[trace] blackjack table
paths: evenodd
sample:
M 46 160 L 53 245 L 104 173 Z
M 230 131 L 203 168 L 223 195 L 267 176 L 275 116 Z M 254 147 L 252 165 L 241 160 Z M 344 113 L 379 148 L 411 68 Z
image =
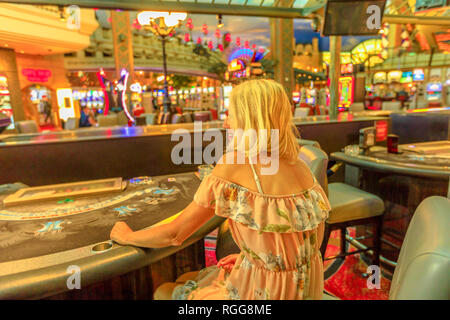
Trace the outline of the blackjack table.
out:
M 101 179 L 35 187 L 29 187 L 19 184 L 10 184 L 0 189 L 0 299 L 152 299 L 154 290 L 163 282 L 172 281 L 185 272 L 202 269 L 205 263 L 203 238 L 220 225 L 223 219 L 215 216 L 180 246 L 154 249 L 120 245 L 110 240 L 110 230 L 117 221 L 124 221 L 134 230 L 150 228 L 154 225 L 171 221 L 191 202 L 201 181 L 194 172 L 184 173 L 151 177 L 147 176 L 137 177 L 127 180 L 121 178 Z

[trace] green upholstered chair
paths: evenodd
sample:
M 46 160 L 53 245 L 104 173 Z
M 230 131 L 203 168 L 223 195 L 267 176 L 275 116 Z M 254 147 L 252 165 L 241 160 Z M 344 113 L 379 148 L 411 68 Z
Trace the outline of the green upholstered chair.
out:
M 328 157 L 326 153 L 321 149 L 319 143 L 314 141 L 301 139 L 300 138 L 299 143 L 301 146 L 299 157 L 307 164 L 327 195 L 328 195 L 328 184 L 327 173 Z
M 324 239 L 321 248 L 322 257 L 326 260 L 325 253 L 330 235 L 333 230 L 340 229 L 342 235 L 346 234 L 346 228 L 352 226 L 363 225 L 372 223 L 375 225 L 374 240 L 374 264 L 379 264 L 379 255 L 381 244 L 381 233 L 382 221 L 384 210 L 384 203 L 382 199 L 377 196 L 343 183 L 334 183 L 328 184 L 327 177 L 327 167 L 328 157 L 324 160 L 317 159 L 313 157 L 314 161 L 310 163 L 306 160 L 328 197 L 332 210 L 325 224 Z M 308 157 L 312 157 L 311 153 L 318 153 L 314 149 L 320 148 L 319 143 L 312 140 L 298 139 L 298 143 L 303 147 L 300 157 L 304 160 Z M 346 237 L 341 237 L 341 255 L 330 258 L 331 259 L 370 250 L 371 248 L 350 253 L 346 252 Z
M 325 223 L 324 238 L 320 249 L 323 259 L 326 260 L 338 258 L 342 258 L 351 254 L 359 253 L 373 250 L 372 259 L 372 264 L 379 265 L 379 258 L 381 246 L 381 235 L 384 210 L 384 203 L 382 199 L 375 195 L 344 183 L 330 183 L 328 186 L 328 197 L 331 207 L 331 211 L 328 218 Z M 363 225 L 373 224 L 374 228 L 373 233 L 373 247 L 369 247 L 365 249 L 347 252 L 347 242 L 346 235 L 347 227 Z M 333 230 L 341 230 L 340 254 L 332 257 L 325 257 L 325 253 L 330 235 Z
M 193 122 L 192 114 L 188 112 L 184 112 L 182 115 L 183 119 L 183 122 L 188 123 L 189 123 Z
M 121 110 L 123 111 L 118 112 L 117 115 L 117 122 L 119 126 L 127 126 L 129 121 L 129 120 L 125 112 L 125 111 Z
M 407 230 L 400 252 L 396 268 L 394 272 L 389 295 L 389 300 L 450 300 L 450 240 L 448 228 L 450 224 L 450 199 L 437 196 L 433 196 L 422 201 L 415 211 Z
M 446 300 L 450 299 L 450 239 L 448 235 L 448 227 L 450 223 L 450 200 L 447 198 L 434 196 L 423 200 L 417 208 L 409 225 L 403 242 L 391 284 L 389 296 L 389 300 Z M 336 297 L 324 294 L 322 300 L 336 300 Z
M 71 117 L 70 116 L 64 124 L 64 129 L 67 130 L 74 130 L 79 128 L 79 118 Z
M 313 140 L 303 139 L 298 138 L 297 141 L 298 142 L 300 146 L 307 145 L 311 145 L 316 147 L 320 149 L 321 148 L 319 143 L 318 142 Z
M 104 127 L 117 126 L 118 124 L 117 115 L 114 113 L 106 115 L 98 115 L 97 118 L 98 126 L 100 127 Z
M 22 134 L 31 133 L 37 133 L 39 132 L 39 128 L 37 124 L 34 120 L 25 120 L 23 121 L 19 121 L 15 123 L 18 133 Z
M 302 146 L 300 156 L 310 167 L 317 179 L 328 196 L 332 210 L 325 224 L 324 239 L 321 248 L 321 253 L 324 258 L 326 249 L 331 232 L 336 229 L 341 229 L 341 234 L 346 235 L 346 227 L 372 223 L 375 225 L 374 240 L 374 264 L 379 264 L 379 255 L 381 244 L 380 240 L 381 236 L 382 216 L 384 212 L 384 205 L 383 200 L 374 195 L 343 183 L 334 183 L 328 184 L 327 177 L 327 168 L 328 158 L 325 153 L 321 150 L 318 142 L 312 140 L 298 139 L 299 144 Z M 338 257 L 343 257 L 349 254 L 354 254 L 346 252 L 346 241 L 345 236 L 341 238 L 341 253 Z M 356 252 L 368 251 L 372 248 L 370 248 Z

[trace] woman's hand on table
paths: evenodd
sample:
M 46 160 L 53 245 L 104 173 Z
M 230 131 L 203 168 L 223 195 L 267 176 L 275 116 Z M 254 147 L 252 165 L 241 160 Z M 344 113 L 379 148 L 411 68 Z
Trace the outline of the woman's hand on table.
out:
M 235 264 L 236 261 L 239 256 L 239 254 L 231 254 L 221 259 L 217 264 L 217 266 L 222 268 L 228 273 L 230 273 Z
M 111 240 L 123 245 L 128 244 L 129 235 L 134 232 L 133 231 L 125 222 L 116 222 L 114 226 L 111 231 L 110 236 Z

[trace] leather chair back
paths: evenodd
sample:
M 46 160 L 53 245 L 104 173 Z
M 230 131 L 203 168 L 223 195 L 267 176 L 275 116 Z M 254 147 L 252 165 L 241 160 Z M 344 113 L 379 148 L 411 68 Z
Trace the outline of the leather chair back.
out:
M 210 121 L 212 117 L 210 112 L 208 111 L 203 111 L 199 112 L 195 112 L 194 115 L 194 121 L 201 121 L 203 122 Z
M 171 114 L 170 112 L 166 112 L 163 117 L 163 124 L 169 124 L 171 119 L 169 118 L 171 118 Z
M 158 114 L 156 123 L 159 124 L 163 124 L 163 122 L 164 114 L 161 110 Z
M 324 190 L 328 196 L 328 182 L 327 175 L 328 157 L 326 153 L 321 149 L 317 142 L 309 140 L 310 142 L 307 144 L 302 144 L 299 157 L 308 164 L 312 172 L 315 176 L 317 180 Z
M 182 122 L 182 115 L 177 113 L 172 115 L 171 123 L 173 124 L 177 124 Z
M 297 139 L 297 143 L 298 142 L 300 146 L 306 145 L 310 145 L 315 147 L 321 149 L 320 145 L 317 141 L 304 139 Z
M 98 126 L 101 127 L 117 126 L 118 124 L 117 115 L 115 114 L 110 114 L 108 115 L 98 115 L 97 118 Z
M 64 128 L 66 130 L 74 130 L 78 128 L 79 128 L 79 118 L 69 117 L 65 123 Z
M 125 111 L 121 111 L 117 113 L 117 121 L 118 125 L 123 126 L 127 126 L 129 120 L 125 113 Z
M 360 102 L 355 102 L 350 105 L 349 111 L 352 112 L 358 112 L 363 111 L 365 110 L 364 105 L 364 103 Z
M 294 109 L 294 118 L 302 118 L 307 117 L 310 111 L 310 109 L 309 108 L 299 107 Z
M 27 120 L 23 121 L 20 121 L 16 123 L 16 126 L 19 133 L 38 133 L 39 131 L 39 130 L 38 126 L 34 120 Z
M 156 117 L 157 116 L 153 113 L 146 114 L 148 113 L 142 115 L 146 117 L 145 118 L 146 125 L 151 125 L 155 124 Z
M 182 116 L 183 118 L 185 123 L 189 123 L 193 122 L 192 115 L 190 113 L 186 112 L 185 113 L 184 112 Z
M 11 123 L 11 118 L 5 114 L 0 112 L 0 133 L 2 133 Z
M 382 108 L 380 109 L 384 110 L 395 111 L 400 111 L 402 106 L 401 102 L 397 101 L 386 101 L 382 102 Z
M 434 196 L 423 200 L 417 208 L 409 225 L 402 245 L 396 267 L 391 284 L 389 300 L 446 300 L 450 299 L 450 238 L 448 232 L 448 227 L 450 224 L 450 199 L 438 196 Z

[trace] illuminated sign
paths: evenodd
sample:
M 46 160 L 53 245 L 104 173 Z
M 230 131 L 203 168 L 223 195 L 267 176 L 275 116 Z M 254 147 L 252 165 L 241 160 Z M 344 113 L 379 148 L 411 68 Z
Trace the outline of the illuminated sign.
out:
M 432 82 L 440 82 L 441 80 L 442 73 L 442 69 L 438 68 L 439 69 L 433 68 L 435 69 L 430 69 L 429 78 L 431 83 Z
M 70 118 L 74 118 L 75 116 L 75 111 L 73 101 L 73 96 L 72 89 L 68 88 L 63 88 L 65 89 L 57 89 L 56 94 L 57 92 L 57 100 L 59 108 L 59 112 L 60 118 L 66 121 Z
M 245 67 L 245 65 L 243 61 L 239 59 L 233 59 L 228 66 L 228 71 L 231 72 L 240 71 L 244 69 Z
M 450 32 L 435 32 L 434 35 L 436 42 L 440 50 L 444 53 L 450 53 Z
M 385 120 L 379 120 L 381 121 L 376 121 L 376 126 L 375 124 L 376 132 L 376 140 L 377 142 L 381 141 L 385 141 L 387 139 L 388 131 L 388 122 Z
M 353 73 L 353 64 L 342 64 L 341 67 L 341 74 L 349 74 Z
M 406 71 L 408 72 L 404 72 L 403 71 L 402 76 L 400 80 L 400 83 L 409 83 L 413 81 L 413 73 L 410 71 Z
M 392 71 L 387 74 L 388 83 L 395 82 L 400 82 L 401 76 L 402 76 L 402 72 L 400 71 Z
M 339 107 L 349 108 L 352 103 L 353 103 L 354 99 L 354 77 L 346 76 L 344 77 L 340 77 L 339 80 Z
M 442 90 L 442 84 L 440 83 L 429 83 L 427 86 L 427 91 L 432 92 L 441 92 Z
M 424 79 L 424 73 L 423 69 L 414 69 L 413 72 L 413 81 L 423 81 Z
M 386 81 L 386 73 L 384 72 L 378 72 L 374 74 L 373 81 L 374 84 L 381 83 L 385 83 Z
M 434 8 L 437 8 L 442 7 L 446 5 L 446 0 L 416 0 L 415 6 L 416 12 L 427 10 Z
M 140 84 L 138 83 L 134 83 L 130 85 L 130 89 L 131 91 L 136 93 L 140 93 L 142 92 L 142 88 Z
M 23 68 L 22 73 L 26 78 L 27 76 L 28 81 L 33 82 L 46 82 L 48 81 L 50 76 L 51 76 L 51 72 L 50 70 L 42 69 L 24 69 Z

